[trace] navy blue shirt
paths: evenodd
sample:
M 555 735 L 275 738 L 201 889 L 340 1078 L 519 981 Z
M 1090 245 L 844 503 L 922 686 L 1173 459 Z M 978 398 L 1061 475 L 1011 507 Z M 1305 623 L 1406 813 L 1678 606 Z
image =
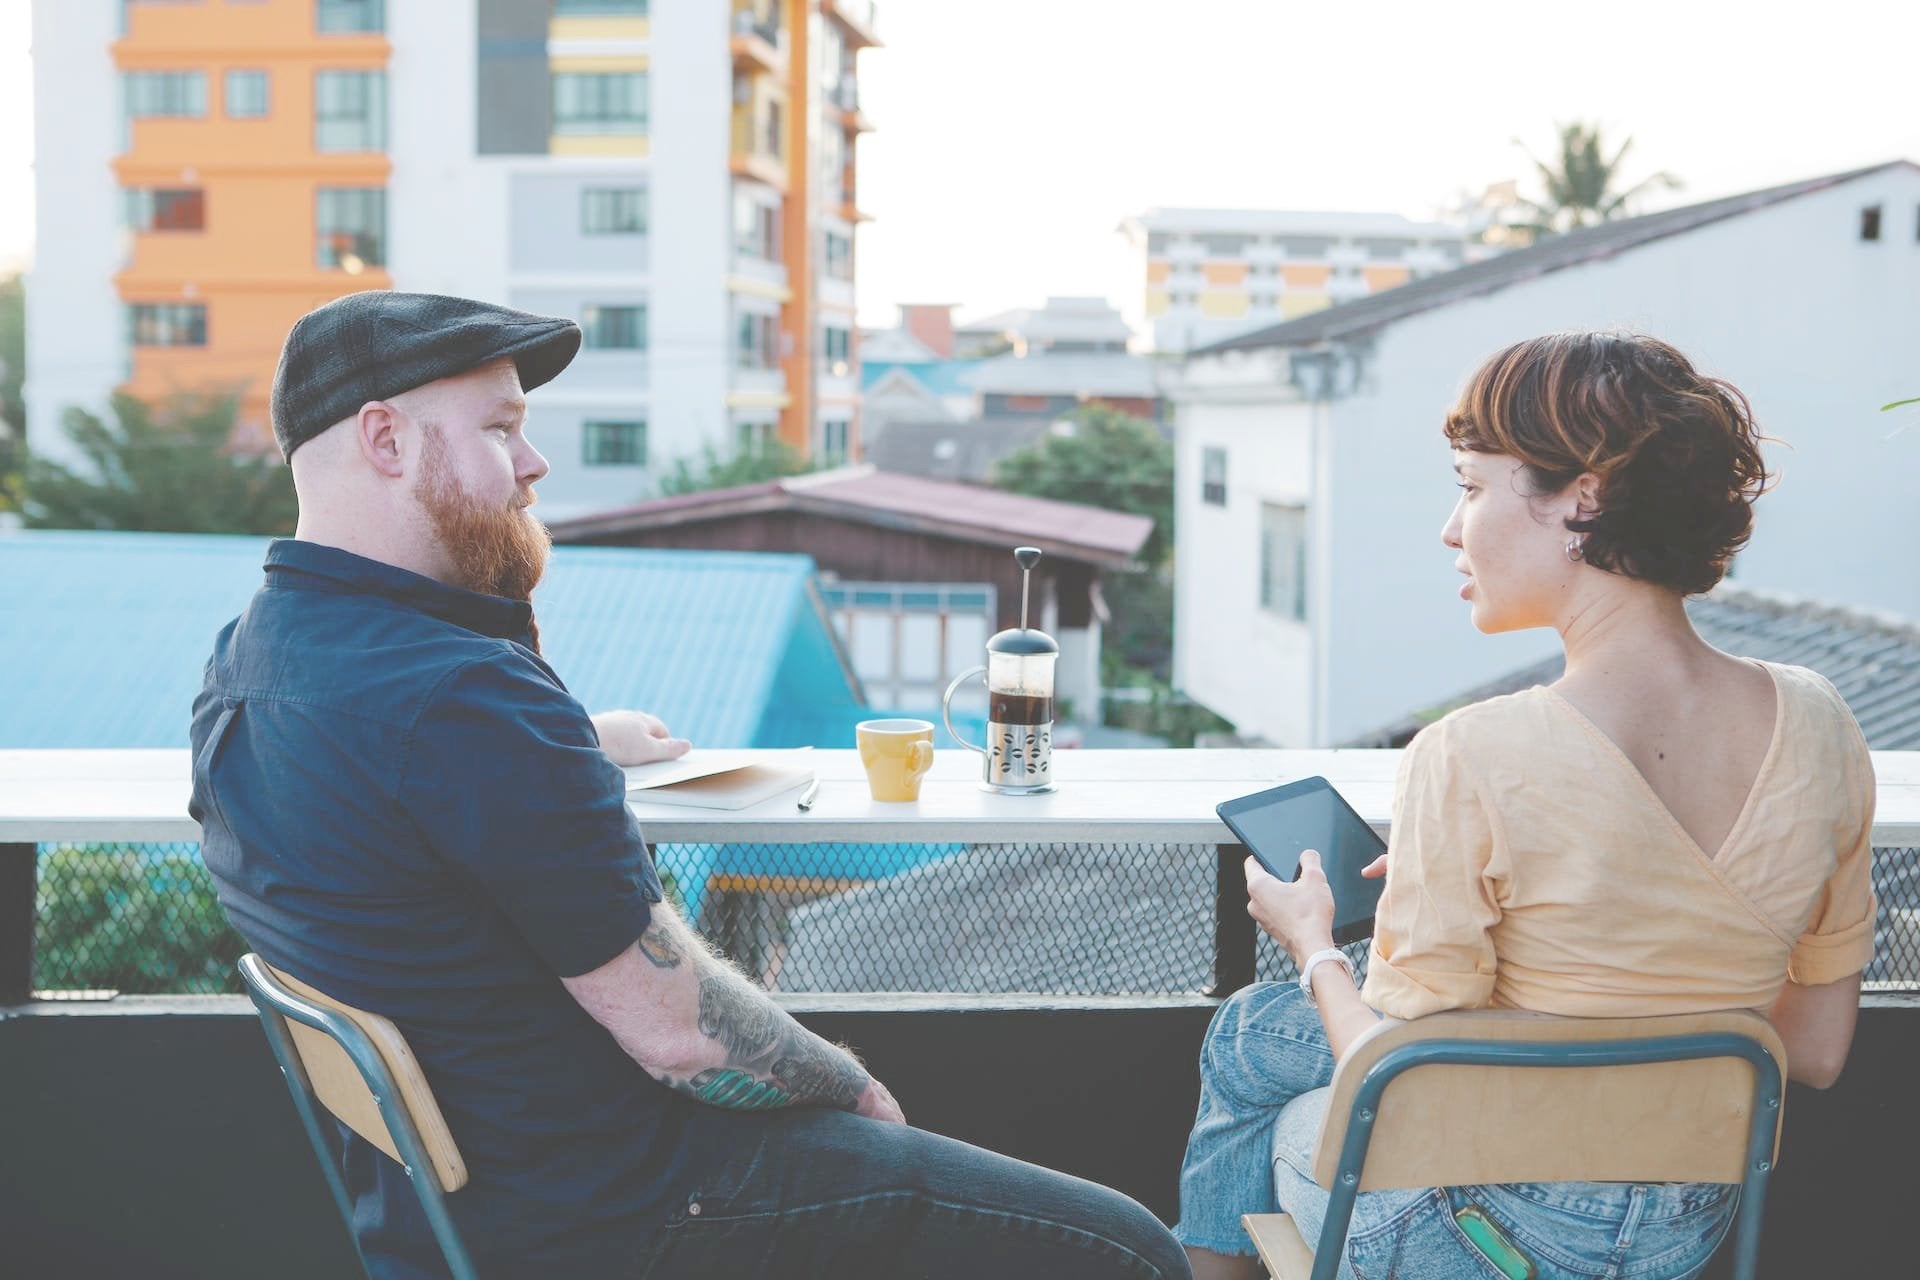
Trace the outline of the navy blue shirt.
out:
M 529 605 L 470 592 L 320 544 L 280 539 L 268 549 L 265 582 L 242 615 L 219 633 L 192 716 L 193 817 L 203 825 L 203 852 L 232 925 L 265 960 L 342 1001 L 394 1019 L 418 1056 L 472 1178 L 448 1202 L 484 1275 L 615 1271 L 657 1224 L 680 1163 L 681 1099 L 644 1072 L 568 994 L 558 979 L 597 969 L 640 936 L 662 891 L 648 850 L 625 803 L 624 774 L 602 751 L 586 711 L 529 646 Z M 347 1168 L 361 1247 L 383 1277 L 444 1273 L 400 1166 L 350 1135 Z

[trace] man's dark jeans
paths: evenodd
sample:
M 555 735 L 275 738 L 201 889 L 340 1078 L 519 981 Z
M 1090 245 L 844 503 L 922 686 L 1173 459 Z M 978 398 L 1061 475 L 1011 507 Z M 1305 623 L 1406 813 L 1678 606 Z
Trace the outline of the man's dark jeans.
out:
M 1128 1278 L 1170 1280 L 1190 1276 L 1183 1252 L 1168 1230 L 1146 1209 L 1118 1191 L 913 1128 L 815 1108 L 749 1115 L 714 1109 L 701 1118 L 688 1196 L 674 1208 L 636 1274 L 637 1280 L 709 1280 L 716 1277 L 866 1277 L 987 1280 Z

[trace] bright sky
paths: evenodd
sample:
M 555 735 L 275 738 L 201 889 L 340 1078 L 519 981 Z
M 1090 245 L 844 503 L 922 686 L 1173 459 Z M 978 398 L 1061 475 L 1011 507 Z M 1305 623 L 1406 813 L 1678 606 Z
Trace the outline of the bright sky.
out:
M 1401 0 L 929 0 L 877 0 L 884 48 L 863 53 L 863 106 L 879 129 L 860 142 L 860 205 L 877 220 L 860 231 L 859 288 L 863 322 L 891 323 L 896 301 L 958 302 L 963 318 L 1041 301 L 1047 294 L 1104 294 L 1137 319 L 1141 278 L 1115 227 L 1125 217 L 1156 205 L 1389 210 L 1424 218 L 1467 191 L 1528 172 L 1515 136 L 1544 152 L 1557 119 L 1599 119 L 1613 137 L 1635 137 L 1629 176 L 1670 169 L 1687 184 L 1658 203 L 1692 201 L 1900 157 L 1920 159 L 1920 112 L 1912 101 L 1920 6 L 1895 0 L 1824 0 L 1817 6 L 1700 0 L 1600 0 L 1472 9 Z M 29 253 L 33 233 L 28 0 L 0 0 L 0 267 Z

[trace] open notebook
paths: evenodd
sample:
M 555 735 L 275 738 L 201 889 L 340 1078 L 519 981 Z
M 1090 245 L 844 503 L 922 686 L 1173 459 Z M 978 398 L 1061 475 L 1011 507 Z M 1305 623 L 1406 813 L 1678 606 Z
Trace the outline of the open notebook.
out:
M 628 798 L 633 803 L 687 806 L 718 809 L 743 809 L 789 790 L 796 790 L 815 778 L 809 746 L 773 755 L 769 753 L 696 749 L 677 760 L 625 768 Z

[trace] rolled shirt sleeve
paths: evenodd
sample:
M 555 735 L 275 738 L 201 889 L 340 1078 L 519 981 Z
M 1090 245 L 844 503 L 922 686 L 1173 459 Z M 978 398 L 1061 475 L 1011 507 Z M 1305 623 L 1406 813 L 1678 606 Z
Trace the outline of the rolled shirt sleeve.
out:
M 1872 834 L 1877 790 L 1869 751 L 1857 725 L 1853 725 L 1847 772 L 1848 793 L 1859 798 L 1836 829 L 1837 859 L 1835 869 L 1820 891 L 1808 922 L 1789 955 L 1788 976 L 1794 983 L 1811 986 L 1834 982 L 1864 970 L 1873 957 L 1877 907 L 1872 882 Z
M 625 775 L 600 749 L 590 720 L 578 701 L 535 664 L 505 652 L 500 657 L 477 660 L 455 670 L 437 687 L 416 724 L 401 780 L 401 800 L 434 853 L 506 915 L 536 953 L 560 976 L 577 976 L 604 965 L 641 936 L 662 893 L 649 851 L 625 801 Z
M 1491 1001 L 1497 962 L 1490 932 L 1501 916 L 1488 868 L 1494 849 L 1494 820 L 1458 755 L 1447 750 L 1445 722 L 1419 733 L 1404 753 L 1397 780 L 1386 883 L 1378 906 L 1363 1000 L 1386 1017 L 1409 1019 L 1449 1009 L 1482 1007 Z

